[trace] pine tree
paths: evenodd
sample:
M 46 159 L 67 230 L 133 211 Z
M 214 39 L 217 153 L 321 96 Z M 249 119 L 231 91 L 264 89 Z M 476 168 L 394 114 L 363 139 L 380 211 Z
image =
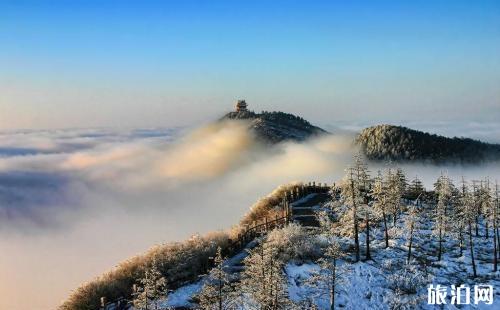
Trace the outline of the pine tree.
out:
M 358 230 L 359 232 L 358 219 L 358 207 L 362 200 L 360 191 L 357 182 L 356 174 L 356 170 L 353 166 L 346 169 L 346 174 L 343 179 L 341 185 L 341 190 L 340 194 L 342 198 L 342 200 L 350 209 L 352 216 L 353 227 L 354 243 L 356 257 L 356 261 L 359 261 L 359 237 Z
M 476 183 L 480 182 L 476 180 L 473 180 L 473 192 L 472 194 L 473 200 L 472 200 L 476 211 L 475 214 L 475 234 L 477 238 L 479 235 L 479 219 L 481 212 L 481 190 L 479 185 Z
M 451 179 L 447 178 L 448 191 L 449 189 L 447 203 L 445 209 L 445 214 L 447 225 L 446 227 L 450 237 L 458 241 L 458 249 L 461 257 L 463 254 L 463 250 L 465 241 L 464 238 L 466 226 L 467 224 L 464 216 L 463 215 L 463 209 L 460 203 L 460 190 L 452 183 Z
M 339 278 L 337 264 L 338 259 L 344 256 L 344 254 L 337 240 L 337 235 L 335 237 L 333 223 L 326 212 L 321 212 L 317 214 L 320 225 L 319 232 L 327 241 L 327 245 L 323 257 L 318 260 L 321 270 L 313 274 L 308 282 L 313 286 L 319 289 L 322 295 L 326 293 L 329 297 L 330 305 L 330 309 L 334 310 L 335 300 L 335 289 Z
M 474 253 L 474 248 L 472 224 L 476 216 L 476 210 L 473 199 L 470 194 L 466 181 L 462 177 L 462 183 L 460 196 L 459 201 L 460 207 L 463 213 L 463 215 L 467 223 L 468 231 L 469 243 L 469 247 L 471 259 L 471 262 L 473 270 L 473 276 L 477 278 L 477 274 Z
M 497 249 L 498 245 L 497 234 L 498 207 L 498 184 L 495 184 L 495 190 L 492 191 L 489 180 L 486 180 L 483 189 L 483 197 L 482 206 L 483 214 L 485 217 L 485 230 L 486 228 L 485 238 L 489 238 L 488 227 L 488 223 L 491 223 L 493 243 L 493 270 L 496 271 L 498 270 L 497 264 L 498 258 L 498 253 Z
M 500 247 L 499 242 L 500 242 L 499 235 L 499 231 L 498 224 L 500 203 L 499 202 L 499 194 L 500 196 L 498 182 L 495 182 L 495 190 L 494 194 L 495 196 L 495 200 L 492 219 L 493 224 L 494 244 L 494 249 L 495 253 L 494 258 L 494 271 L 496 272 L 498 270 L 498 266 L 499 253 L 498 251 Z
M 484 236 L 487 240 L 489 237 L 489 224 L 493 209 L 493 198 L 491 194 L 490 184 L 488 179 L 481 181 L 480 190 L 480 206 L 481 214 L 484 216 L 485 232 Z
M 366 245 L 365 258 L 366 260 L 370 260 L 372 259 L 371 255 L 370 246 L 370 223 L 372 216 L 373 212 L 372 207 L 370 204 L 364 204 L 361 209 L 362 212 L 364 216 L 365 222 L 365 238 L 366 242 L 365 247 Z
M 386 184 L 383 179 L 380 170 L 375 180 L 373 186 L 371 190 L 371 195 L 374 202 L 373 207 L 376 213 L 382 217 L 383 222 L 384 226 L 385 240 L 385 248 L 389 247 L 389 239 L 387 222 L 388 204 L 388 197 L 387 188 Z
M 329 308 L 332 310 L 335 308 L 335 291 L 339 276 L 338 273 L 337 260 L 343 256 L 343 253 L 341 249 L 339 244 L 335 238 L 331 237 L 325 250 L 323 257 L 318 260 L 321 270 L 312 275 L 309 281 L 312 285 L 316 287 L 321 291 L 328 294 L 329 298 Z
M 396 177 L 398 181 L 399 187 L 400 190 L 402 195 L 406 192 L 408 185 L 407 179 L 405 174 L 403 170 L 402 169 L 398 167 L 397 169 L 396 167 Z
M 463 251 L 465 244 L 465 237 L 466 233 L 465 231 L 468 225 L 463 204 L 461 202 L 462 193 L 460 191 L 457 195 L 458 199 L 454 205 L 453 211 L 451 215 L 451 223 L 452 231 L 454 238 L 458 237 L 458 243 L 459 255 L 461 256 L 463 255 Z
M 418 199 L 425 191 L 425 190 L 422 183 L 420 179 L 416 176 L 412 181 L 409 186 L 408 192 L 411 198 L 414 199 Z
M 409 242 L 408 245 L 408 249 L 407 264 L 411 263 L 411 258 L 413 242 L 414 238 L 414 232 L 418 229 L 419 219 L 420 216 L 419 211 L 415 205 L 411 205 L 408 210 L 408 214 L 405 221 L 405 228 L 407 229 Z
M 287 295 L 286 282 L 283 272 L 283 262 L 278 258 L 278 254 L 275 248 L 264 241 L 262 244 L 249 251 L 249 256 L 245 258 L 244 262 L 245 266 L 239 288 L 240 294 L 247 294 L 259 309 L 285 309 L 290 303 Z
M 387 189 L 389 204 L 391 211 L 393 219 L 393 226 L 396 227 L 397 217 L 401 210 L 401 200 L 403 195 L 404 187 L 403 189 L 402 178 L 397 173 L 393 173 L 389 168 L 386 174 Z
M 139 310 L 156 310 L 161 309 L 160 304 L 167 296 L 167 288 L 166 279 L 162 275 L 158 268 L 156 260 L 153 260 L 150 267 L 146 269 L 145 273 L 143 278 L 139 280 L 140 286 L 134 285 L 133 302 L 135 308 Z
M 319 224 L 318 231 L 319 234 L 328 238 L 334 234 L 334 228 L 332 220 L 328 212 L 324 210 L 321 210 L 315 214 L 317 220 Z
M 357 181 L 355 168 L 351 167 L 347 169 L 347 173 L 342 182 L 341 187 L 341 195 L 342 199 L 346 205 L 350 207 L 352 213 L 353 227 L 353 232 L 355 244 L 355 251 L 356 261 L 360 260 L 359 232 L 358 219 L 358 207 L 362 200 L 361 194 L 359 188 Z
M 355 171 L 356 177 L 356 183 L 358 187 L 364 203 L 368 202 L 370 187 L 371 186 L 370 182 L 370 178 L 368 168 L 365 162 L 364 162 L 360 153 L 359 153 L 354 156 L 354 165 L 353 167 Z
M 220 247 L 218 247 L 214 262 L 215 266 L 210 272 L 202 289 L 198 296 L 200 301 L 200 305 L 202 309 L 229 309 L 228 301 L 231 291 L 228 273 L 223 269 L 224 258 Z
M 359 189 L 359 193 L 360 193 L 362 197 L 361 201 L 363 204 L 361 209 L 364 219 L 365 224 L 366 254 L 366 260 L 371 260 L 370 247 L 370 219 L 372 211 L 368 202 L 370 192 L 371 184 L 369 173 L 366 163 L 363 160 L 361 154 L 354 155 L 354 168 L 356 175 L 356 183 Z
M 437 183 L 436 190 L 438 197 L 438 201 L 435 212 L 434 217 L 434 233 L 438 238 L 438 261 L 442 260 L 441 259 L 443 250 L 442 246 L 444 239 L 445 234 L 448 230 L 447 221 L 447 207 L 452 195 L 451 181 L 445 176 L 441 175 Z

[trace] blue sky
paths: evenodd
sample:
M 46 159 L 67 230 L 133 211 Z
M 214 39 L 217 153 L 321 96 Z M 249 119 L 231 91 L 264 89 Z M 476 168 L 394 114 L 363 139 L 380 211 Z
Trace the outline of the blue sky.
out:
M 0 128 L 84 127 L 89 126 L 164 126 L 192 124 L 212 118 L 231 108 L 234 99 L 245 98 L 255 110 L 282 110 L 300 114 L 317 123 L 334 123 L 338 121 L 359 121 L 372 122 L 427 118 L 438 120 L 494 121 L 500 117 L 500 1 L 362 1 L 7 1 L 0 1 Z

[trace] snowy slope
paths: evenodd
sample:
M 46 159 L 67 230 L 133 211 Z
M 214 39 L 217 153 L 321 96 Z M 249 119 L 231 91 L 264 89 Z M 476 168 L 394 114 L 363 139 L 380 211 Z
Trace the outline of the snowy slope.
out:
M 490 284 L 496 289 L 493 306 L 482 303 L 469 305 L 470 309 L 500 309 L 500 272 L 493 273 L 491 259 L 491 239 L 487 240 L 483 237 L 474 237 L 477 246 L 475 250 L 479 277 L 475 279 L 471 278 L 470 257 L 466 247 L 460 257 L 456 240 L 450 237 L 446 238 L 444 246 L 445 252 L 441 263 L 436 260 L 436 244 L 431 236 L 432 220 L 426 217 L 421 218 L 413 252 L 414 264 L 409 266 L 406 264 L 407 254 L 407 232 L 396 227 L 403 227 L 405 216 L 404 214 L 390 231 L 391 240 L 390 247 L 386 249 L 381 225 L 373 229 L 371 247 L 373 260 L 354 263 L 352 255 L 348 255 L 338 262 L 339 283 L 336 289 L 335 308 L 350 309 L 433 309 L 438 306 L 427 305 L 427 288 L 429 284 L 447 286 L 464 284 L 472 288 L 477 284 Z M 320 271 L 320 266 L 312 261 L 300 261 L 292 260 L 285 265 L 284 272 L 287 278 L 289 299 L 305 308 L 312 302 L 321 309 L 329 309 L 329 296 L 327 291 L 310 283 L 311 274 Z M 189 298 L 201 288 L 200 281 L 181 288 L 169 296 L 169 306 L 193 306 Z M 348 248 L 353 245 L 353 240 L 349 238 L 340 239 L 343 248 Z M 444 309 L 460 309 L 450 304 L 451 293 L 449 291 Z M 361 231 L 360 236 L 362 259 L 364 254 L 365 236 Z M 404 292 L 406 287 L 416 289 L 416 294 Z M 240 261 L 242 253 L 240 253 L 232 261 Z M 484 231 L 482 224 L 478 230 Z

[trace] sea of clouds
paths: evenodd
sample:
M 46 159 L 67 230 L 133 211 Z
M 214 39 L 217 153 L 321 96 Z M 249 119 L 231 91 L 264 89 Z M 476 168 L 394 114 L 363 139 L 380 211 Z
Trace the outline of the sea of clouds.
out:
M 264 146 L 256 142 L 243 123 L 228 122 L 193 128 L 113 129 L 107 128 L 33 131 L 10 131 L 0 133 L 0 254 L 0 291 L 10 297 L 0 299 L 0 309 L 52 309 L 81 283 L 113 267 L 116 263 L 159 243 L 184 239 L 195 233 L 204 233 L 211 230 L 228 228 L 239 220 L 253 202 L 282 183 L 296 181 L 317 181 L 331 183 L 340 179 L 353 154 L 351 125 L 333 128 L 337 134 L 316 139 L 306 143 L 285 143 L 274 147 Z M 418 174 L 429 187 L 442 171 L 455 178 L 500 177 L 498 164 L 490 164 L 471 167 L 456 166 L 407 165 L 403 167 L 411 178 Z M 492 125 L 486 126 L 474 125 L 476 130 L 471 136 L 497 142 L 500 126 Z M 370 166 L 370 171 L 387 168 L 383 163 Z M 423 124 L 419 129 L 438 128 Z

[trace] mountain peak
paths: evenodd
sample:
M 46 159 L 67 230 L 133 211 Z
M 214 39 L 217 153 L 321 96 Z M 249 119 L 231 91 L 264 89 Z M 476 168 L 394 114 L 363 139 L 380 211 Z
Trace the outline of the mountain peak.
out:
M 237 100 L 235 111 L 230 112 L 221 118 L 221 120 L 247 120 L 250 122 L 249 129 L 256 134 L 257 137 L 267 143 L 273 144 L 285 141 L 294 141 L 301 142 L 306 140 L 311 137 L 326 133 L 328 132 L 314 125 L 301 117 L 288 113 L 276 111 L 271 112 L 265 111 L 258 113 L 248 110 L 248 106 L 245 100 Z
M 407 127 L 384 124 L 370 127 L 363 129 L 356 139 L 356 143 L 360 146 L 365 155 L 370 159 L 379 160 L 411 161 L 413 160 L 435 162 L 458 162 L 469 163 L 480 162 L 486 160 L 495 160 L 500 158 L 500 145 L 495 144 L 491 144 L 468 138 L 451 138 L 407 128 Z

